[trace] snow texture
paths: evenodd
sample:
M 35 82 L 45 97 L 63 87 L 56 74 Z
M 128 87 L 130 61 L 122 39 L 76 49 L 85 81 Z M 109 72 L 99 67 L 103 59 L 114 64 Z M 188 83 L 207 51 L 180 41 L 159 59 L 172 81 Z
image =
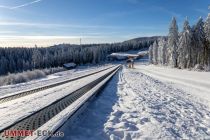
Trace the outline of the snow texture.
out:
M 78 119 L 74 124 L 68 123 L 62 128 L 59 130 L 64 132 L 66 136 L 62 139 L 91 140 L 105 140 L 109 139 L 114 140 L 120 140 L 159 139 L 210 139 L 210 110 L 209 105 L 210 101 L 208 95 L 208 98 L 203 97 L 202 92 L 198 92 L 196 88 L 200 87 L 204 90 L 210 90 L 206 85 L 209 85 L 209 73 L 196 72 L 166 68 L 151 66 L 141 64 L 136 66 L 136 69 L 126 69 L 124 66 L 123 70 L 118 73 L 108 85 L 98 98 L 92 103 L 90 105 L 84 113 L 78 117 Z M 198 86 L 194 88 L 184 85 L 186 79 L 191 86 Z M 205 93 L 209 95 L 210 91 Z M 172 82 L 168 82 L 170 78 Z M 157 73 L 151 73 L 155 71 Z M 179 79 L 176 77 L 182 77 Z M 192 77 L 193 74 L 194 80 Z

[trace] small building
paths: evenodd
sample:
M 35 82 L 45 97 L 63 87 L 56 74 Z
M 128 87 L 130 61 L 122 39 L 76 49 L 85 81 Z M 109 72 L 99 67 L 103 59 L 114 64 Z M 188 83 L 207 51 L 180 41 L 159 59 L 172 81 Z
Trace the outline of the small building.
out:
M 75 68 L 77 65 L 74 63 L 65 63 L 67 64 L 63 64 L 63 67 L 69 70 Z

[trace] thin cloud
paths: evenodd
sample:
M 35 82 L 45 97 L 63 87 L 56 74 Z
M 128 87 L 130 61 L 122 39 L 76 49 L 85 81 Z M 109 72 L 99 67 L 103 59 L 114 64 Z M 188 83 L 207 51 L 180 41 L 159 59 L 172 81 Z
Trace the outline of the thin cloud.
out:
M 208 13 L 208 11 L 203 9 L 195 9 L 195 11 L 200 13 L 203 14 L 207 15 Z
M 1 8 L 12 10 L 17 9 L 28 6 L 33 4 L 38 3 L 44 0 L 35 0 L 33 1 L 19 5 L 15 6 L 10 6 L 0 5 L 0 9 Z
M 43 23 L 39 23 L 23 22 L 7 21 L 0 21 L 0 26 L 12 26 L 27 27 L 44 28 L 48 29 L 55 28 L 67 28 L 84 29 L 122 29 L 126 28 L 135 29 L 144 29 L 153 30 L 157 28 L 153 26 L 148 26 L 144 25 L 140 26 L 128 26 L 130 27 L 124 26 L 118 26 L 102 25 L 87 25 L 71 24 L 59 24 Z
M 80 29 L 89 28 L 95 29 L 102 28 L 112 29 L 115 28 L 122 28 L 118 26 L 114 26 L 98 25 L 80 25 L 76 24 L 78 25 L 74 24 L 59 24 L 43 23 L 38 23 L 22 22 L 13 22 L 3 21 L 1 22 L 0 20 L 0 26 L 18 26 L 29 27 L 44 28 L 68 28 L 66 27 L 71 28 L 82 28 Z

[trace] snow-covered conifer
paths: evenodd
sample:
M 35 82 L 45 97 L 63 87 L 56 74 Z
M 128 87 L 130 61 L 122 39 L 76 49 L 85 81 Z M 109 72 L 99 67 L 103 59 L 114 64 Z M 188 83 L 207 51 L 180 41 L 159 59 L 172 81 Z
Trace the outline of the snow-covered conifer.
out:
M 37 48 L 35 49 L 34 50 L 32 54 L 32 56 L 33 68 L 40 68 L 41 67 L 42 57 L 41 53 Z
M 184 68 L 189 68 L 191 64 L 191 58 L 190 54 L 191 54 L 192 36 L 192 33 L 191 28 L 187 19 L 186 19 L 183 26 L 183 32 L 181 33 L 181 37 L 180 37 L 178 50 L 179 54 L 178 59 L 178 66 L 183 69 Z
M 207 69 L 210 69 L 210 13 L 209 13 L 204 25 L 205 37 L 206 40 L 204 48 L 204 57 L 205 65 L 208 65 L 209 68 Z
M 191 54 L 192 64 L 193 68 L 196 64 L 203 65 L 204 63 L 204 44 L 205 40 L 204 25 L 203 19 L 200 17 L 197 23 L 193 28 L 193 40 L 192 40 L 193 42 L 191 50 Z
M 153 64 L 158 64 L 158 45 L 156 40 L 153 44 Z
M 149 50 L 149 63 L 152 64 L 153 64 L 153 45 L 150 45 Z
M 178 54 L 177 56 L 178 40 L 179 39 L 178 32 L 178 28 L 177 23 L 175 18 L 174 16 L 170 25 L 168 39 L 168 57 L 169 61 L 168 59 L 169 62 L 168 62 L 170 66 L 175 67 L 177 67 L 177 58 Z
M 158 47 L 159 45 L 158 50 L 158 56 L 159 64 L 165 65 L 166 63 L 166 58 L 167 50 L 166 45 L 167 47 L 167 43 L 165 39 L 166 38 L 161 38 L 158 43 Z

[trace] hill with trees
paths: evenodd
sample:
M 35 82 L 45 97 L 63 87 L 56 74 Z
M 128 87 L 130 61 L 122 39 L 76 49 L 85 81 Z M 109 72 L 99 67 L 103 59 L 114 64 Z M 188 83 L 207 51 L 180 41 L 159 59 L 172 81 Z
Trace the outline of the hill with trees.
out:
M 90 44 L 78 45 L 64 44 L 56 45 L 49 47 L 42 47 L 40 48 L 35 46 L 34 48 L 21 47 L 17 48 L 0 48 L 0 75 L 5 75 L 9 73 L 15 73 L 29 70 L 49 68 L 62 66 L 65 63 L 73 62 L 77 64 L 84 64 L 91 63 L 95 64 L 106 60 L 107 55 L 116 52 L 124 52 L 129 50 L 133 50 L 147 48 L 158 38 L 156 37 L 140 38 L 127 41 L 121 43 L 105 44 Z

